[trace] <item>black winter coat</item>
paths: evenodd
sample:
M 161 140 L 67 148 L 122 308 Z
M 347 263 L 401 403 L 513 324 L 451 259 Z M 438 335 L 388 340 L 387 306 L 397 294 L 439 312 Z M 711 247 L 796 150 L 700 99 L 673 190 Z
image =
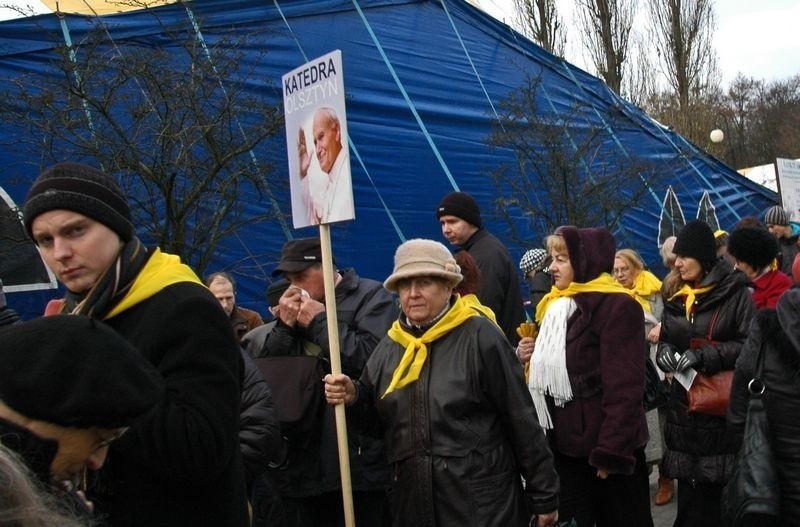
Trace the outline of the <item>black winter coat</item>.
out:
M 756 310 L 746 277 L 741 271 L 734 271 L 727 261 L 720 259 L 702 281 L 700 288 L 715 284 L 713 289 L 696 297 L 694 310 L 690 321 L 686 317 L 684 298 L 666 299 L 660 342 L 672 344 L 680 353 L 688 349 L 692 338 L 707 338 L 711 321 L 718 310 L 710 337 L 714 344 L 701 348 L 702 362 L 701 372 L 711 375 L 723 370 L 733 370 Z M 711 483 L 725 483 L 732 468 L 734 452 L 726 435 L 726 423 L 724 418 L 698 413 L 688 413 L 687 391 L 676 381 L 672 381 L 665 430 L 666 451 L 661 466 L 662 474 L 667 477 L 688 481 Z
M 520 340 L 515 331 L 519 325 L 526 320 L 517 269 L 507 249 L 497 238 L 484 229 L 479 229 L 460 249 L 468 251 L 476 261 L 481 272 L 480 288 L 476 295 L 482 304 L 492 309 L 495 314 L 497 322 L 510 342 L 514 345 Z
M 759 350 L 764 354 L 761 380 L 765 386 L 764 399 L 772 437 L 772 444 L 776 457 L 780 488 L 780 524 L 784 526 L 800 526 L 800 421 L 798 417 L 800 409 L 800 289 L 791 289 L 778 301 L 777 310 L 767 309 L 759 311 L 737 362 L 728 417 L 734 449 L 740 448 L 746 418 L 748 394 L 747 385 L 753 377 Z
M 263 376 L 248 354 L 242 348 L 241 352 L 244 362 L 244 371 L 241 402 L 239 438 L 247 485 L 264 472 L 270 464 L 279 465 L 284 461 L 286 454 L 286 446 L 281 434 L 281 430 L 273 404 L 272 393 Z
M 115 526 L 168 527 L 185 526 L 248 526 L 245 485 L 238 435 L 241 399 L 241 356 L 228 318 L 213 295 L 199 283 L 182 282 L 165 287 L 153 296 L 104 321 L 132 343 L 161 373 L 166 383 L 166 396 L 154 409 L 138 419 L 127 433 L 111 445 L 107 463 L 100 472 L 100 478 L 92 496 L 97 512 L 109 515 L 109 523 Z M 113 482 L 111 494 L 103 483 L 110 478 Z
M 482 317 L 472 317 L 428 346 L 428 358 L 417 381 L 382 397 L 405 350 L 387 336 L 378 346 L 357 383 L 359 395 L 355 405 L 348 410 L 350 419 L 375 433 L 384 432 L 388 457 L 394 472 L 390 498 L 395 527 L 463 526 L 468 527 L 527 527 L 531 514 L 552 512 L 557 509 L 559 481 L 554 468 L 552 455 L 534 409 L 519 362 L 507 341 L 493 323 Z

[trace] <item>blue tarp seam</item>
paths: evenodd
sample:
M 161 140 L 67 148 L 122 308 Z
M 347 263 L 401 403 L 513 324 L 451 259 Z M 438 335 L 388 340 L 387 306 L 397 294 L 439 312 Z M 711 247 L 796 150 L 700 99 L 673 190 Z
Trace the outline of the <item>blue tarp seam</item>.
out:
M 73 64 L 77 65 L 77 60 L 74 47 L 65 17 L 59 15 L 59 23 L 66 46 L 67 46 L 69 59 Z M 93 141 L 96 140 L 96 130 L 93 121 L 91 112 L 88 103 L 85 99 L 82 99 L 82 104 L 86 118 L 88 127 Z M 81 78 L 80 73 L 77 68 L 73 73 L 76 82 L 79 86 L 81 83 Z
M 445 0 L 440 0 L 441 4 L 453 30 L 459 42 L 467 60 L 492 110 L 501 127 L 503 124 L 486 89 L 482 79 L 477 70 L 457 28 L 454 21 L 451 16 L 447 7 Z
M 382 46 L 358 3 L 358 0 L 351 0 L 354 6 L 377 49 L 408 106 L 439 163 L 444 171 L 454 190 L 459 191 L 460 189 L 443 158 L 440 152 L 428 131 L 415 106 Z
M 479 84 L 497 120 L 498 125 L 505 131 L 505 127 L 486 89 L 482 79 L 475 66 L 463 40 L 447 7 L 445 0 L 440 0 L 445 13 L 466 57 Z M 544 211 L 544 207 L 539 197 L 538 193 L 534 192 L 533 196 L 538 208 Z M 530 181 L 525 172 L 521 173 L 529 183 Z

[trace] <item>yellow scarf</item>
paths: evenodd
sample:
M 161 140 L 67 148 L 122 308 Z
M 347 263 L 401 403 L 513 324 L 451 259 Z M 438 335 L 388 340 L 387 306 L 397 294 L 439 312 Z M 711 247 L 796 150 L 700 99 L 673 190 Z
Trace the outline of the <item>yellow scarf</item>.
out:
M 151 297 L 169 285 L 182 282 L 192 282 L 202 285 L 200 280 L 190 267 L 180 262 L 180 258 L 175 255 L 163 253 L 157 248 L 138 274 L 128 292 L 123 298 L 103 319 L 108 319 Z
M 554 285 L 549 293 L 545 295 L 539 303 L 536 309 L 535 319 L 539 324 L 542 321 L 545 313 L 553 301 L 559 298 L 569 297 L 583 293 L 620 293 L 629 294 L 627 289 L 617 282 L 613 280 L 609 273 L 601 273 L 597 278 L 585 283 L 572 282 L 566 289 L 557 289 Z
M 460 297 L 457 296 L 451 309 L 419 338 L 405 331 L 398 321 L 394 322 L 388 332 L 388 336 L 400 345 L 405 347 L 405 351 L 398 365 L 393 373 L 391 381 L 382 398 L 394 391 L 418 380 L 421 370 L 427 359 L 428 353 L 426 344 L 435 341 L 474 316 L 479 316 L 478 312 Z
M 688 284 L 684 284 L 681 289 L 669 298 L 670 301 L 680 296 L 685 296 L 685 311 L 687 320 L 691 320 L 691 315 L 697 295 L 703 294 L 713 289 L 716 284 L 712 284 L 712 285 L 695 289 L 691 288 Z
M 484 316 L 489 319 L 497 325 L 495 314 L 492 309 L 487 306 L 483 305 L 479 300 L 475 294 L 469 294 L 461 296 L 461 300 L 469 307 L 477 311 Z
M 662 285 L 661 281 L 650 272 L 645 270 L 639 273 L 634 281 L 633 288 L 626 290 L 638 303 L 640 303 L 645 311 L 651 313 L 652 311 L 649 297 L 660 292 Z

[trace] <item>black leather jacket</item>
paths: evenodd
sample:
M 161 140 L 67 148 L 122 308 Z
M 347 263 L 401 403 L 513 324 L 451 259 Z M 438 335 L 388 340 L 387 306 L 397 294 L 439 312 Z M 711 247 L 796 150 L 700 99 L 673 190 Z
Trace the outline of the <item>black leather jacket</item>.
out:
M 379 424 L 373 431 L 383 430 L 388 459 L 393 465 L 392 510 L 395 526 L 417 527 L 438 525 L 483 526 L 490 525 L 527 526 L 531 514 L 550 512 L 557 509 L 559 484 L 550 450 L 537 418 L 519 361 L 498 327 L 484 317 L 474 316 L 428 346 L 428 358 L 418 380 L 381 398 L 405 349 L 387 336 L 376 349 L 358 383 L 359 397 L 349 413 L 351 419 Z

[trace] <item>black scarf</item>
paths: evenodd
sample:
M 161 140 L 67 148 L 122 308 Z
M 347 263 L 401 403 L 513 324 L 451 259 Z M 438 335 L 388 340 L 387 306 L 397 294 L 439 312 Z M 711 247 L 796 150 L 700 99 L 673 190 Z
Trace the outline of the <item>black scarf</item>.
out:
M 103 318 L 127 293 L 136 277 L 149 258 L 150 253 L 135 236 L 123 246 L 114 264 L 112 264 L 88 292 L 80 294 L 68 291 L 65 297 L 65 303 L 62 311 L 73 314 L 80 314 L 99 319 Z

